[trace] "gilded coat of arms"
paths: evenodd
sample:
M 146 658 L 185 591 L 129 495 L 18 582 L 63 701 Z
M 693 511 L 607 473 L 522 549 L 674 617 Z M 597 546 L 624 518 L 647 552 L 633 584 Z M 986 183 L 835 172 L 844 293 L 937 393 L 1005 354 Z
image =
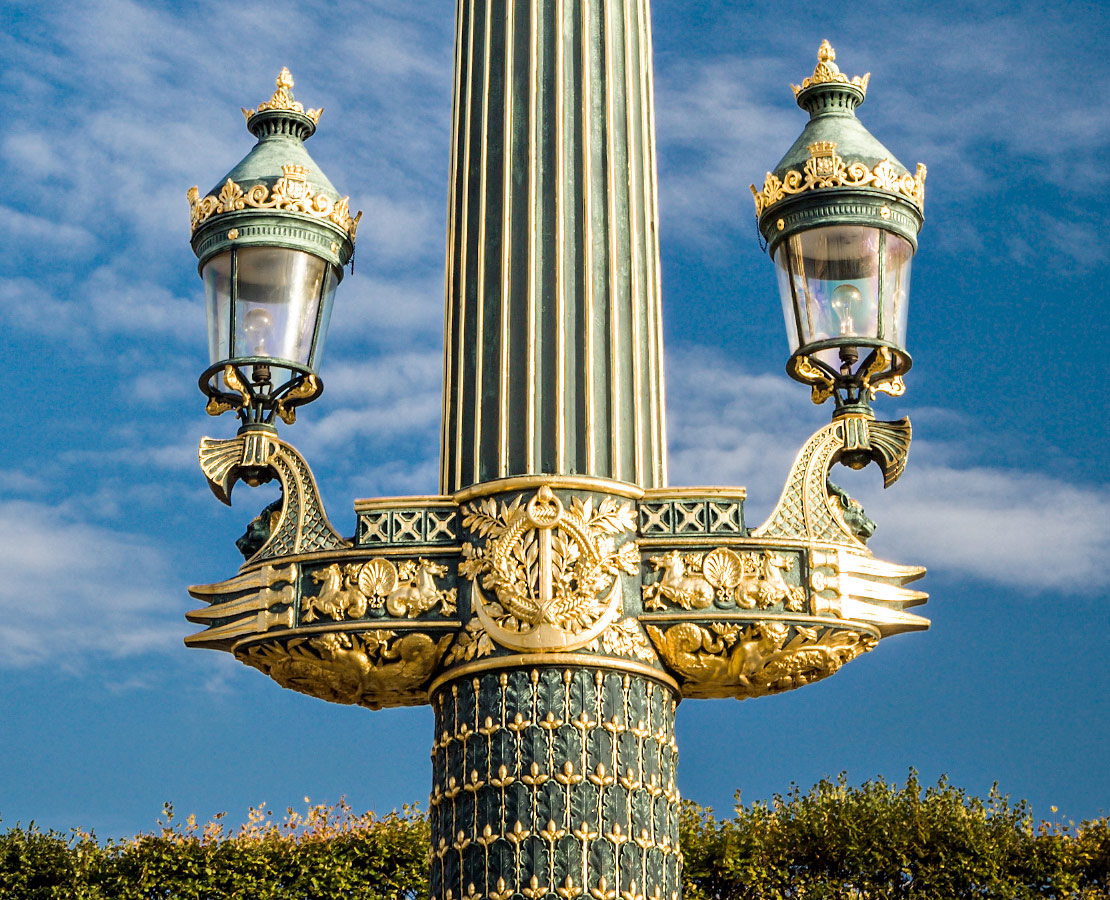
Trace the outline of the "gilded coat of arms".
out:
M 595 506 L 592 498 L 573 497 L 569 508 L 545 485 L 526 501 L 523 495 L 508 503 L 487 499 L 464 508 L 463 525 L 487 542 L 464 546 L 459 572 L 472 580 L 474 587 L 473 609 L 490 636 L 501 645 L 518 650 L 567 650 L 581 648 L 598 637 L 621 612 L 621 572 L 638 575 L 640 554 L 632 539 L 617 546 L 618 536 L 635 530 L 636 520 L 632 505 L 607 497 Z

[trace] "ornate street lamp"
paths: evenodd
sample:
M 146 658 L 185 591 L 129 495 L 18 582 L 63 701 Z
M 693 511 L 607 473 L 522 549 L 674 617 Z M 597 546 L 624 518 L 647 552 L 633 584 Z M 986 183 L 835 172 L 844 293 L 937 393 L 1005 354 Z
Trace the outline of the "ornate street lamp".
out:
M 761 234 L 774 261 L 792 354 L 786 368 L 791 377 L 811 385 L 814 402 L 820 403 L 834 395 L 838 411 L 867 410 L 868 397 L 880 390 L 897 396 L 904 392 L 902 377 L 912 365 L 905 343 L 911 261 L 923 219 L 925 168 L 921 163 L 913 175 L 856 119 L 855 108 L 864 101 L 870 75 L 848 79 L 836 66 L 834 49 L 824 40 L 814 73 L 794 89 L 798 105 L 811 114 L 805 129 L 773 171 L 768 173 L 762 190 L 752 187 Z
M 272 98 L 255 109 L 243 109 L 249 129 L 259 142 L 203 199 L 195 187 L 189 190 L 192 225 L 192 245 L 205 286 L 208 320 L 210 365 L 200 377 L 200 389 L 209 397 L 207 411 L 214 416 L 234 409 L 246 428 L 272 426 L 275 415 L 291 425 L 297 407 L 313 400 L 323 391 L 318 372 L 335 290 L 352 255 L 359 214 L 351 218 L 346 197 L 341 197 L 306 151 L 303 142 L 314 134 L 322 109 L 306 109 L 292 97 L 293 80 L 287 68 L 281 70 Z
M 446 319 L 440 485 L 436 496 L 356 500 L 354 534 L 346 539 L 329 523 L 306 460 L 277 434 L 272 420 L 318 393 L 317 360 L 331 292 L 351 251 L 355 221 L 302 151 L 313 118 L 293 103 L 284 74 L 273 100 L 247 117 L 261 143 L 211 196 L 192 196 L 194 235 L 213 323 L 212 364 L 201 379 L 213 412 L 235 407 L 246 424 L 234 439 L 202 439 L 199 461 L 213 491 L 228 504 L 233 484 L 278 478 L 283 492 L 237 543 L 247 560 L 233 578 L 189 590 L 209 605 L 186 615 L 204 628 L 185 643 L 229 652 L 286 687 L 329 701 L 371 707 L 431 704 L 433 711 L 430 884 L 433 900 L 680 900 L 680 865 L 674 715 L 682 698 L 753 698 L 790 690 L 828 677 L 890 635 L 929 627 L 909 609 L 927 597 L 905 586 L 925 570 L 876 560 L 865 545 L 870 525 L 859 506 L 827 480 L 832 463 L 879 463 L 890 483 L 904 467 L 910 425 L 874 421 L 866 404 L 869 392 L 894 384 L 910 363 L 903 344 L 908 262 L 920 223 L 920 181 L 905 174 L 851 115 L 866 86 L 840 77 L 829 50 L 798 96 L 814 117 L 801 142 L 816 146 L 798 170 L 793 150 L 757 197 L 764 234 L 780 268 L 795 347 L 790 373 L 814 386 L 815 400 L 837 394 L 835 419 L 803 445 L 771 517 L 754 529 L 744 519 L 744 488 L 667 486 L 650 27 L 647 0 L 578 5 L 555 0 L 460 0 L 448 220 Z

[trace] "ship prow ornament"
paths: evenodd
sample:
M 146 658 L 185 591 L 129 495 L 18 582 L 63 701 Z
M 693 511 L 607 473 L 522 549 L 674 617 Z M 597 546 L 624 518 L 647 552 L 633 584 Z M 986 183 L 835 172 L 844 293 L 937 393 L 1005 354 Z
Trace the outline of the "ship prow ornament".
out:
M 854 115 L 868 80 L 841 75 L 826 41 L 813 74 L 794 90 L 811 117 L 801 152 L 789 154 L 756 195 L 760 226 L 779 271 L 792 347 L 787 372 L 808 386 L 815 402 L 834 399 L 834 418 L 801 447 L 772 515 L 754 530 L 744 520 L 744 488 L 666 486 L 650 24 L 646 0 L 594 5 L 545 0 L 463 1 L 459 9 L 450 193 L 440 494 L 356 501 L 356 532 L 343 538 L 326 516 L 308 464 L 274 427 L 321 393 L 316 361 L 338 268 L 350 259 L 357 220 L 297 147 L 320 117 L 293 100 L 287 70 L 271 100 L 246 114 L 252 128 L 290 155 L 259 190 L 191 198 L 197 245 L 211 297 L 212 363 L 202 379 L 212 413 L 234 410 L 243 422 L 236 438 L 202 440 L 200 464 L 216 497 L 229 505 L 234 484 L 278 481 L 282 498 L 262 511 L 238 543 L 247 561 L 232 578 L 189 590 L 208 605 L 186 616 L 204 628 L 185 643 L 227 651 L 291 689 L 337 703 L 377 708 L 430 703 L 434 710 L 431 893 L 435 900 L 508 900 L 511 896 L 677 900 L 680 889 L 674 712 L 681 698 L 755 698 L 823 680 L 891 635 L 929 627 L 912 609 L 927 596 L 908 587 L 925 569 L 876 560 L 865 544 L 875 523 L 830 477 L 832 467 L 878 465 L 889 487 L 906 467 L 910 422 L 878 422 L 869 407 L 877 392 L 901 394 L 910 361 L 904 342 L 909 263 L 921 222 L 923 168 L 913 177 L 864 132 Z M 244 279 L 265 236 L 252 216 L 269 216 L 297 240 L 280 244 L 319 274 L 303 294 L 304 356 L 272 352 L 280 308 Z

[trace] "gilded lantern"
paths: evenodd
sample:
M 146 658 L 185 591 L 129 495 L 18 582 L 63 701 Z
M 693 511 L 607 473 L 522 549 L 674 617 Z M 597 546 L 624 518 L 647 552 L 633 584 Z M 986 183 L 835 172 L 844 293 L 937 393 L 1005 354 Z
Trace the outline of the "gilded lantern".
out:
M 752 186 L 760 232 L 775 263 L 791 354 L 786 370 L 793 378 L 811 385 L 816 403 L 835 395 L 839 405 L 862 403 L 877 390 L 898 394 L 905 390 L 901 377 L 911 366 L 906 337 L 911 262 L 923 220 L 925 166 L 920 164 L 912 175 L 861 123 L 854 112 L 865 97 L 870 75 L 849 78 L 837 69 L 833 48 L 824 40 L 814 74 L 794 89 L 798 105 L 810 113 L 810 122 L 759 190 Z
M 323 391 L 318 371 L 335 291 L 352 256 L 359 215 L 350 216 L 348 198 L 339 194 L 306 151 L 303 142 L 314 133 L 322 110 L 306 109 L 292 97 L 293 80 L 287 68 L 282 70 L 273 96 L 255 109 L 243 109 L 249 129 L 259 142 L 203 199 L 195 187 L 189 191 L 192 225 L 192 244 L 205 288 L 209 335 L 209 366 L 199 380 L 212 415 L 235 409 L 245 424 L 271 424 L 275 416 L 292 423 L 295 407 L 315 399 Z

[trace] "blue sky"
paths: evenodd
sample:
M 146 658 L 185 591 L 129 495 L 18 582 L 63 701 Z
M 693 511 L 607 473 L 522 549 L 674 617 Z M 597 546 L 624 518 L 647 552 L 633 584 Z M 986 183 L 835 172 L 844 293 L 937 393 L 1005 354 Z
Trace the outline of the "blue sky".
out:
M 436 492 L 445 224 L 454 4 L 444 0 L 309 3 L 2 2 L 0 331 L 9 357 L 0 478 L 0 817 L 120 836 L 151 828 L 165 800 L 200 816 L 339 799 L 380 811 L 427 798 L 432 720 L 427 709 L 374 712 L 333 706 L 286 691 L 222 653 L 185 650 L 187 585 L 225 579 L 241 562 L 233 541 L 274 492 L 241 490 L 231 511 L 214 501 L 195 462 L 198 438 L 234 434 L 232 419 L 209 420 L 194 382 L 206 363 L 205 313 L 188 238 L 187 187 L 211 187 L 252 145 L 238 108 L 266 99 L 283 64 L 294 72 L 298 100 L 326 109 L 310 152 L 362 216 L 355 274 L 339 287 L 324 367 L 326 392 L 285 434 L 313 464 L 333 523 L 351 533 L 355 497 Z M 845 770 L 853 782 L 917 770 L 985 795 L 991 784 L 1067 821 L 1110 811 L 1110 732 L 1108 407 L 1105 370 L 1110 165 L 1108 15 L 1099 4 L 760 4 L 656 0 L 653 8 L 671 484 L 746 484 L 751 524 L 771 511 L 795 450 L 829 415 L 782 373 L 787 349 L 772 267 L 758 245 L 749 182 L 760 182 L 805 124 L 788 86 L 811 72 L 818 43 L 827 36 L 847 74 L 873 73 L 860 118 L 906 165 L 928 164 L 926 223 L 914 269 L 908 344 L 916 360 L 905 397 L 879 403 L 880 417 L 912 416 L 915 436 L 905 477 L 884 493 L 877 470 L 837 475 L 880 524 L 871 548 L 887 560 L 928 565 L 930 633 L 894 637 L 829 680 L 774 699 L 686 702 L 679 711 L 681 793 L 726 813 L 738 788 L 749 801 Z

